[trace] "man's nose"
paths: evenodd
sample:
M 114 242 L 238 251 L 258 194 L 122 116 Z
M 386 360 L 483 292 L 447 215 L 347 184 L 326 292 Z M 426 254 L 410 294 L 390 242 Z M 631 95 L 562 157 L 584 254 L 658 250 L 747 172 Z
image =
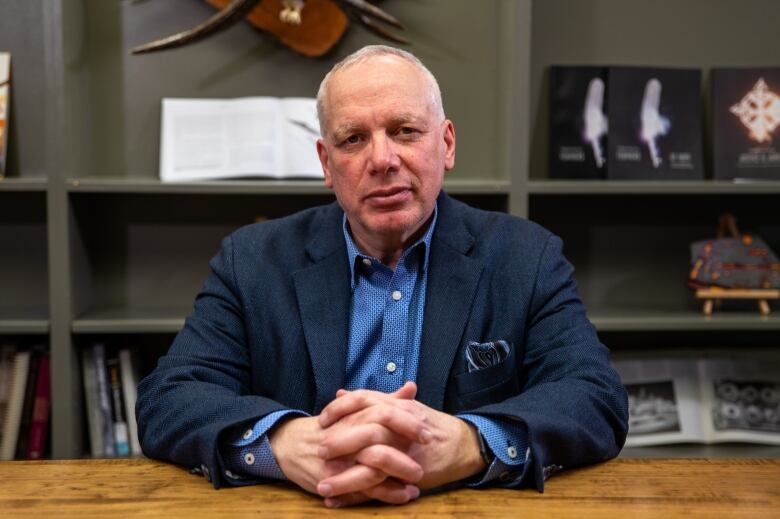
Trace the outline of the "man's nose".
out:
M 400 158 L 391 137 L 383 133 L 382 134 L 373 136 L 371 141 L 370 152 L 370 165 L 372 173 L 381 174 L 387 174 L 397 171 L 400 166 Z

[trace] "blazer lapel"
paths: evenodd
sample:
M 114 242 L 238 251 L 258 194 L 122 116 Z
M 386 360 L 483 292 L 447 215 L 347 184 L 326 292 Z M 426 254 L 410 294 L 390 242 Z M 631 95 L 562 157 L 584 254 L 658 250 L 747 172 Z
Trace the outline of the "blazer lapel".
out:
M 449 373 L 460 344 L 472 307 L 476 291 L 483 269 L 482 263 L 467 256 L 474 242 L 474 237 L 468 232 L 463 223 L 454 212 L 458 210 L 446 196 L 439 197 L 439 219 L 433 238 L 429 260 L 424 321 L 417 378 L 418 391 L 416 399 L 435 409 L 442 409 L 445 391 L 449 377 Z
M 335 397 L 336 391 L 344 385 L 350 306 L 350 292 L 349 269 L 342 230 L 340 209 L 336 206 L 328 211 L 321 219 L 321 225 L 314 227 L 314 237 L 307 247 L 307 251 L 314 262 L 311 266 L 295 272 L 293 276 L 306 343 L 309 351 L 316 387 L 314 414 L 318 413 Z

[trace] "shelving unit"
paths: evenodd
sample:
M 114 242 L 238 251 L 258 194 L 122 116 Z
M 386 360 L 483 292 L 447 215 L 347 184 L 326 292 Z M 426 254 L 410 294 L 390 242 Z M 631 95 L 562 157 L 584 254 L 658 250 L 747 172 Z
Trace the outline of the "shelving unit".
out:
M 79 357 L 81 348 L 99 340 L 138 347 L 143 371 L 151 369 L 181 326 L 208 271 L 208 263 L 225 234 L 260 217 L 274 218 L 334 199 L 321 182 L 257 180 L 163 184 L 157 178 L 161 97 L 313 96 L 321 78 L 333 63 L 362 45 L 380 41 L 356 25 L 328 58 L 313 60 L 295 55 L 244 23 L 193 47 L 142 57 L 127 55 L 129 47 L 198 23 L 214 12 L 203 1 L 171 0 L 164 2 L 107 2 L 103 0 L 10 0 L 0 3 L 0 50 L 11 50 L 14 60 L 11 170 L 0 184 L 0 336 L 48 336 L 53 364 L 53 458 L 82 457 L 87 452 Z M 562 236 L 592 320 L 614 354 L 676 347 L 727 349 L 743 343 L 768 350 L 779 347 L 780 309 L 764 319 L 755 312 L 722 312 L 705 318 L 685 285 L 689 242 L 712 235 L 718 213 L 729 208 L 738 215 L 742 227 L 759 233 L 780 251 L 780 183 L 555 181 L 549 180 L 546 165 L 547 67 L 552 64 L 632 63 L 691 66 L 778 64 L 766 39 L 780 43 L 772 22 L 780 13 L 780 5 L 770 0 L 720 1 L 716 10 L 710 0 L 640 2 L 636 0 L 431 0 L 424 2 L 388 2 L 385 7 L 405 23 L 413 48 L 439 78 L 448 114 L 456 123 L 458 142 L 457 168 L 446 177 L 445 190 L 473 205 L 529 217 Z M 779 455 L 777 448 L 680 447 L 663 450 L 631 450 L 627 455 Z

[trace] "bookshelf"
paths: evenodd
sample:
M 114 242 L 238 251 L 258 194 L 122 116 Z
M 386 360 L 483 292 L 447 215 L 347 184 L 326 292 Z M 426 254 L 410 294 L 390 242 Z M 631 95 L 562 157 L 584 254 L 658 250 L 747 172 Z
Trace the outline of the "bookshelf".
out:
M 313 96 L 321 78 L 334 62 L 362 45 L 380 41 L 355 24 L 329 57 L 313 60 L 292 54 L 244 23 L 192 47 L 145 57 L 128 56 L 129 47 L 198 23 L 213 12 L 203 1 L 175 0 L 164 2 L 107 2 L 103 0 L 10 0 L 0 3 L 0 49 L 14 53 L 12 157 L 7 178 L 0 185 L 0 336 L 48 335 L 53 364 L 53 458 L 79 458 L 88 453 L 79 352 L 96 341 L 137 347 L 143 371 L 151 369 L 181 326 L 208 271 L 208 262 L 227 233 L 260 217 L 273 218 L 334 199 L 319 182 L 263 181 L 160 183 L 157 177 L 160 98 L 165 97 Z M 780 43 L 771 21 L 780 16 L 780 5 L 770 0 L 720 1 L 716 10 L 708 0 L 641 2 L 637 0 L 432 0 L 425 2 L 388 2 L 385 7 L 405 23 L 413 48 L 439 78 L 448 114 L 456 123 L 458 142 L 457 166 L 444 183 L 449 193 L 474 205 L 529 217 L 562 235 L 592 320 L 614 352 L 667 350 L 683 345 L 705 350 L 749 345 L 777 352 L 780 309 L 765 319 L 748 311 L 722 312 L 705 319 L 685 286 L 689 242 L 713 234 L 717 214 L 729 208 L 739 216 L 741 225 L 759 233 L 780 251 L 780 216 L 775 209 L 780 183 L 552 181 L 548 177 L 546 160 L 547 66 L 557 63 L 621 63 L 692 66 L 775 64 L 771 42 Z M 718 448 L 683 448 L 676 455 L 718 452 Z M 779 450 L 735 449 L 738 456 Z M 643 298 L 637 301 L 634 283 L 641 282 Z M 651 457 L 646 448 L 634 455 Z

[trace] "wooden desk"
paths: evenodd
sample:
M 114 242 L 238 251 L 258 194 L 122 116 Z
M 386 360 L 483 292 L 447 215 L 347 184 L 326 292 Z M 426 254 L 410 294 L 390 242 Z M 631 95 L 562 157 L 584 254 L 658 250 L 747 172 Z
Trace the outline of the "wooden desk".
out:
M 0 516 L 4 518 L 119 517 L 213 518 L 270 516 L 274 517 L 349 516 L 376 515 L 401 518 L 420 517 L 596 517 L 600 518 L 645 517 L 780 517 L 780 460 L 649 460 L 623 459 L 596 466 L 562 473 L 548 480 L 544 495 L 532 490 L 478 490 L 462 489 L 424 497 L 403 507 L 374 505 L 338 510 L 325 509 L 320 499 L 285 485 L 268 485 L 214 490 L 206 480 L 173 466 L 149 460 L 95 460 L 28 462 L 0 462 Z

